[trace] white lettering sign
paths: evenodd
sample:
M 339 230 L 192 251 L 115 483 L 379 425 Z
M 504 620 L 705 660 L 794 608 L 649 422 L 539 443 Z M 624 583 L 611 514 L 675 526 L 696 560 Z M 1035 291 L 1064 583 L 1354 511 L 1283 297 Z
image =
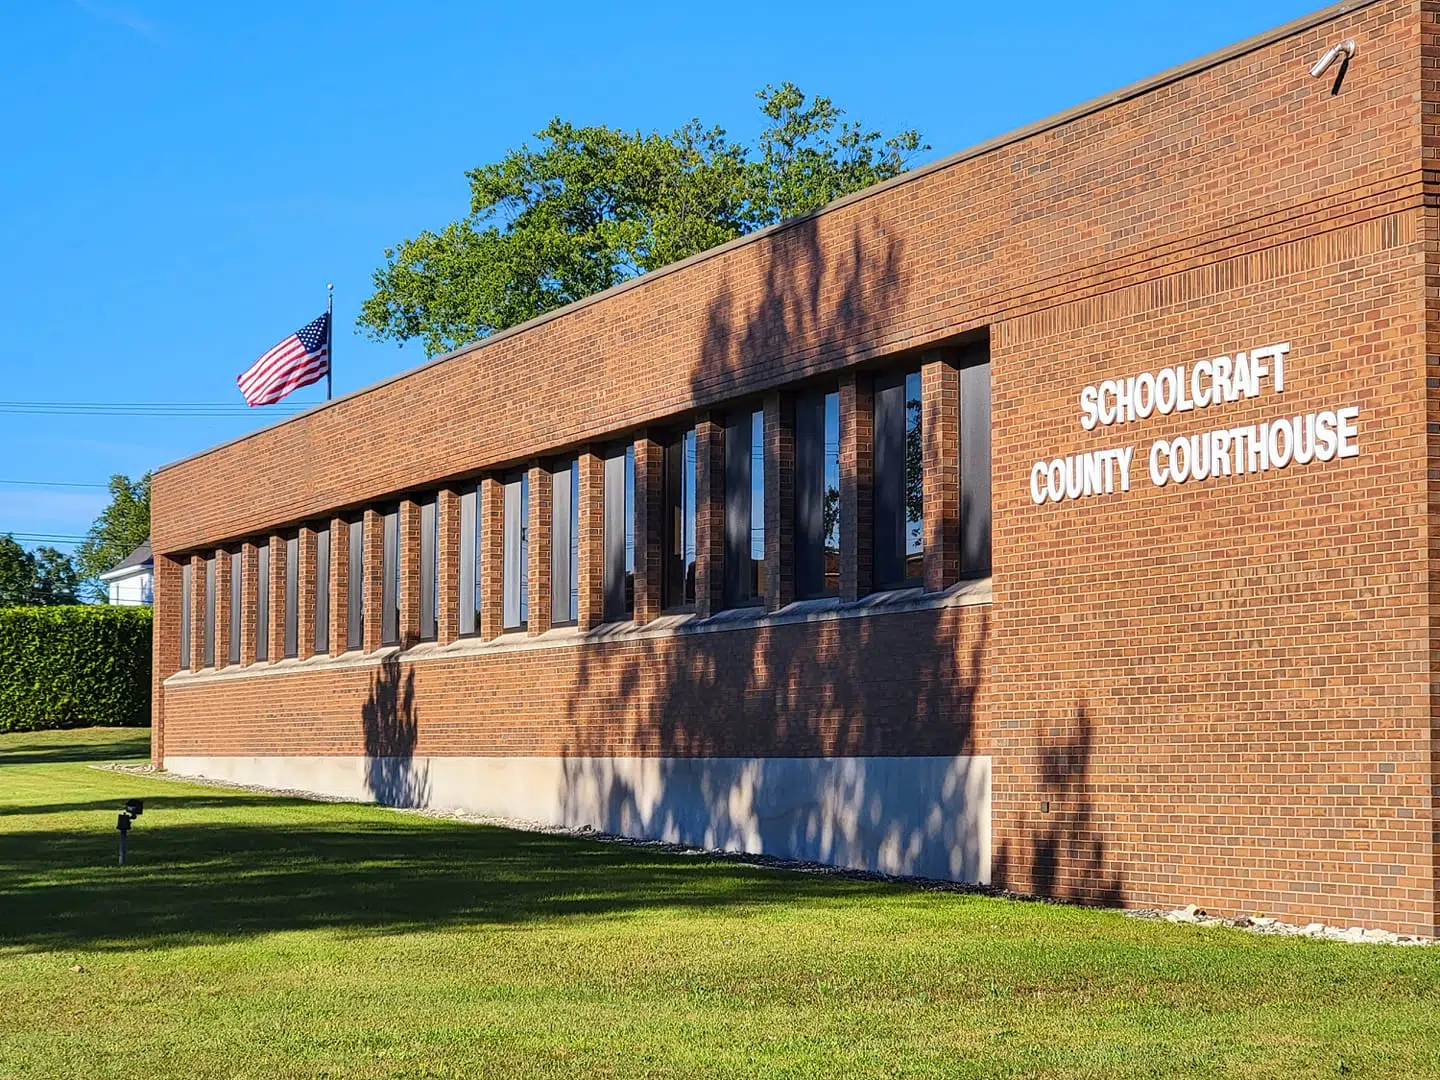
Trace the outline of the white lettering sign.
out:
M 1258 473 L 1358 456 L 1358 407 L 1349 406 L 1278 418 L 1255 424 L 1154 441 L 1140 467 L 1155 487 Z M 1085 386 L 1079 393 L 1079 424 L 1086 431 L 1145 420 L 1156 414 L 1167 416 L 1258 397 L 1266 384 L 1275 395 L 1284 393 L 1286 359 L 1291 346 L 1287 341 Z M 1030 495 L 1036 506 L 1130 491 L 1135 446 L 1091 451 L 1036 461 L 1030 471 Z

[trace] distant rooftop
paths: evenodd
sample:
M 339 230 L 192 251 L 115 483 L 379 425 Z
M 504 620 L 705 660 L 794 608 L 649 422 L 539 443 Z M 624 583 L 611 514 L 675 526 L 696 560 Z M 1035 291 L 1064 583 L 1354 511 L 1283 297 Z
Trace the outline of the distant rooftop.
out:
M 153 560 L 150 540 L 147 538 L 106 574 L 113 574 L 120 571 L 143 566 L 148 567 L 153 566 Z

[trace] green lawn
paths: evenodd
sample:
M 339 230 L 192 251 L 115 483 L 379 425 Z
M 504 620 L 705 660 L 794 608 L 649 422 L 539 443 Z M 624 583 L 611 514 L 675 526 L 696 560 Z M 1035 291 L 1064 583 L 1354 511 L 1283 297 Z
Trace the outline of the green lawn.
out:
M 87 762 L 145 755 L 148 734 L 101 730 L 0 736 L 0 1077 L 401 1077 L 536 1076 L 1237 1077 L 1440 1076 L 1440 951 L 1293 940 L 1129 920 L 1113 913 L 997 900 L 742 867 L 732 863 L 436 821 L 359 806 L 304 802 L 119 775 L 89 768 Z M 131 795 L 146 799 L 125 869 L 115 867 L 115 811 Z

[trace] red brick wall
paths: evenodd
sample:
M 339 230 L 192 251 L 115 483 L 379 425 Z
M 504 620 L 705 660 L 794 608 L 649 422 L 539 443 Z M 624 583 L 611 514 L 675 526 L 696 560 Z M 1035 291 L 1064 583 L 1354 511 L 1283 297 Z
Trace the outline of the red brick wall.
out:
M 994 339 L 995 517 L 990 749 L 996 755 L 995 828 L 1000 876 L 1018 885 L 1082 897 L 1183 898 L 1217 909 L 1357 921 L 1393 921 L 1403 905 L 1410 926 L 1428 930 L 1432 916 L 1425 480 L 1421 282 L 1413 243 L 1315 267 L 1306 253 L 1334 238 L 1305 243 L 1263 279 L 1261 265 L 1236 276 L 1244 283 L 1155 307 L 1145 287 L 998 325 Z M 1086 433 L 1078 427 L 1075 393 L 1098 379 L 1286 339 L 1292 345 L 1282 394 Z M 1360 406 L 1360 457 L 1260 474 L 1154 487 L 1144 458 L 1152 441 L 1348 405 Z M 1136 445 L 1135 483 L 1129 494 L 1034 506 L 1026 472 L 1038 458 L 1126 444 Z M 1355 252 L 1385 243 L 1383 226 L 1355 227 Z M 1398 241 L 1412 234 L 1415 215 L 1397 221 Z
M 157 741 L 168 754 L 364 753 L 366 704 L 404 680 L 419 754 L 992 754 L 996 880 L 1013 888 L 1137 905 L 1184 903 L 1431 932 L 1436 922 L 1434 630 L 1427 461 L 1440 408 L 1433 374 L 1435 225 L 1423 202 L 1432 128 L 1421 126 L 1422 50 L 1433 49 L 1429 3 L 1372 3 L 1131 98 L 848 203 L 166 471 L 155 477 L 157 675 L 175 671 L 178 575 L 167 558 L 389 496 L 574 448 L 826 372 L 840 378 L 842 416 L 859 418 L 842 439 L 843 597 L 868 591 L 869 364 L 989 327 L 993 370 L 994 604 L 757 629 L 490 653 L 218 679 L 181 677 L 157 690 Z M 1150 441 L 1345 405 L 1361 408 L 1359 458 L 1156 489 L 1145 475 Z M 1076 399 L 1084 384 L 1288 339 L 1286 392 L 1088 433 L 1078 425 Z M 1137 447 L 1131 492 L 1056 506 L 1032 504 L 1028 471 L 1035 460 L 1120 444 Z M 1306 74 L 1318 53 L 1345 35 L 1360 45 L 1341 95 Z M 582 516 L 581 628 L 594 624 L 598 531 Z M 928 521 L 931 584 L 953 576 L 952 534 Z M 484 499 L 487 583 L 498 566 L 498 499 Z M 927 408 L 953 398 L 953 377 L 935 368 L 926 377 Z M 582 505 L 597 504 L 598 462 L 582 455 Z M 930 460 L 953 458 L 954 430 L 934 424 Z M 244 501 L 228 497 L 261 467 L 273 482 Z M 700 590 L 717 535 L 702 511 Z M 488 589 L 484 637 L 498 630 L 497 588 Z
M 802 624 L 553 648 L 518 648 L 399 664 L 398 671 L 410 690 L 417 754 L 890 755 L 903 743 L 908 753 L 951 754 L 975 751 L 982 692 L 981 663 L 992 610 L 984 605 Z M 383 696 L 396 667 L 371 661 L 323 670 L 221 678 L 169 689 L 165 753 L 172 755 L 227 754 L 359 754 L 364 746 L 366 704 Z
M 1440 124 L 1436 121 L 1440 90 L 1440 3 L 1427 0 L 1421 4 L 1420 36 L 1422 60 L 1421 83 L 1425 107 L 1422 114 L 1421 150 L 1424 167 L 1426 206 L 1419 230 L 1425 253 L 1425 280 L 1427 423 L 1427 492 L 1431 523 L 1429 548 L 1430 582 L 1430 652 L 1432 673 L 1440 668 L 1440 534 L 1435 522 L 1440 509 L 1440 214 L 1435 210 L 1440 203 L 1436 166 L 1440 158 Z M 1436 877 L 1440 882 L 1440 679 L 1431 679 L 1431 786 L 1432 854 Z
M 1418 37 L 1413 2 L 1376 4 L 1043 133 L 910 180 L 605 298 L 518 334 L 498 338 L 440 364 L 161 472 L 155 480 L 157 550 L 170 552 L 308 517 L 503 463 L 518 463 L 692 408 L 712 404 L 1065 302 L 1332 228 L 1336 215 L 1383 216 L 1396 203 L 1417 200 Z M 1340 34 L 1357 37 L 1362 51 L 1340 96 L 1306 74 L 1316 55 Z M 265 486 L 251 483 L 257 458 L 270 466 Z

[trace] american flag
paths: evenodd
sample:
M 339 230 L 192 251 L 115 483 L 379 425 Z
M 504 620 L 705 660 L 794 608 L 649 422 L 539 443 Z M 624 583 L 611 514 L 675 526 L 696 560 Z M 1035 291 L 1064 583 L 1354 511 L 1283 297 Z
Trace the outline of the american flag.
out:
M 330 315 L 326 312 L 267 351 L 236 380 L 248 406 L 275 404 L 293 390 L 314 383 L 329 372 L 329 331 Z

